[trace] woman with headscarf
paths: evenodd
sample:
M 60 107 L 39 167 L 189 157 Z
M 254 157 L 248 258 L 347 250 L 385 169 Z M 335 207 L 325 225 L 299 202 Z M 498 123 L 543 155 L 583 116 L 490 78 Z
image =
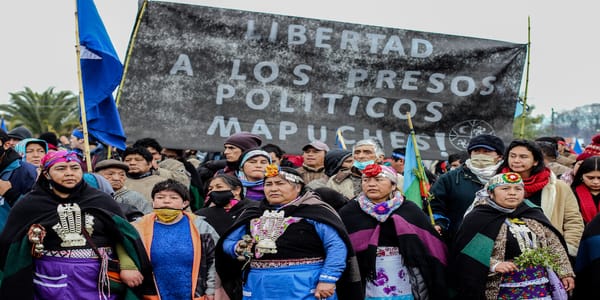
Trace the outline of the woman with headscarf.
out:
M 42 170 L 38 180 L 32 191 L 24 196 L 12 209 L 4 231 L 0 237 L 0 299 L 116 299 L 121 296 L 133 300 L 142 294 L 152 295 L 155 291 L 148 260 L 137 232 L 125 219 L 117 203 L 107 194 L 88 186 L 82 178 L 83 174 L 80 160 L 74 152 L 59 151 L 46 154 L 41 161 Z
M 597 156 L 588 158 L 583 161 L 575 174 L 574 180 L 571 185 L 579 204 L 583 219 L 585 224 L 589 223 L 596 216 L 600 210 L 600 156 Z
M 154 211 L 137 220 L 134 225 L 141 235 L 147 253 L 151 260 L 154 276 L 160 299 L 188 299 L 195 300 L 206 299 L 214 300 L 215 286 L 214 249 L 219 237 L 215 230 L 202 218 L 185 211 L 190 202 L 189 189 L 181 183 L 172 179 L 155 184 L 151 192 Z
M 242 154 L 239 166 L 239 170 L 236 172 L 238 179 L 242 182 L 244 195 L 247 199 L 255 201 L 260 201 L 264 199 L 265 195 L 263 191 L 263 186 L 265 175 L 265 169 L 267 165 L 271 164 L 271 158 L 270 154 L 263 150 L 257 148 L 253 148 Z
M 552 225 L 539 207 L 524 199 L 525 193 L 525 185 L 518 173 L 508 172 L 496 175 L 489 180 L 484 189 L 478 192 L 473 210 L 466 214 L 460 227 L 453 248 L 449 270 L 451 285 L 457 294 L 456 299 L 557 299 L 558 294 L 552 294 L 553 290 L 566 298 L 566 293 L 574 288 L 574 276 L 566 250 L 566 245 L 561 235 Z M 515 263 L 522 254 L 536 249 L 545 251 L 539 253 L 552 252 L 554 257 L 547 256 L 546 265 L 519 266 Z M 549 273 L 547 267 L 552 267 L 562 285 L 558 286 L 552 281 L 553 275 Z
M 414 202 L 406 201 L 396 188 L 397 180 L 396 172 L 392 167 L 375 164 L 370 164 L 362 171 L 362 191 L 357 198 L 344 206 L 340 211 L 340 215 L 347 229 L 358 260 L 363 287 L 367 299 L 447 299 L 447 294 L 444 273 L 446 262 L 447 248 L 423 211 Z
M 577 250 L 584 227 L 583 220 L 574 194 L 570 187 L 562 181 L 557 179 L 556 175 L 548 168 L 544 164 L 544 159 L 542 151 L 535 142 L 527 140 L 514 140 L 510 144 L 506 151 L 504 162 L 500 165 L 498 173 L 514 172 L 520 175 L 524 184 L 525 198 L 539 206 L 555 228 L 561 233 L 567 243 L 569 256 L 574 257 L 577 255 Z
M 38 171 L 38 176 L 41 171 L 41 160 L 48 151 L 48 147 L 46 142 L 44 140 L 32 138 L 21 140 L 21 141 L 15 145 L 15 151 L 21 155 L 23 159 L 36 167 Z
M 291 168 L 271 165 L 267 167 L 264 188 L 266 199 L 261 202 L 259 207 L 251 207 L 241 214 L 235 223 L 222 239 L 217 248 L 217 270 L 231 299 L 287 299 L 293 300 L 310 299 L 362 299 L 357 283 L 358 273 L 354 267 L 356 262 L 344 227 L 334 209 L 320 200 L 312 192 L 304 190 L 304 183 L 298 172 Z M 240 287 L 243 279 L 244 285 Z

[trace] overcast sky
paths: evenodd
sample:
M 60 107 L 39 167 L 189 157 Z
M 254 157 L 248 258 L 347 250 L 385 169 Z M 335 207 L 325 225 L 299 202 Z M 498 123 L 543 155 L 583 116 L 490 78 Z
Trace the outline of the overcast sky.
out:
M 436 1 L 397 1 L 313 0 L 290 1 L 276 0 L 203 0 L 190 1 L 175 1 L 203 5 L 364 24 L 492 39 L 518 43 L 527 43 L 527 17 L 531 16 L 531 55 L 528 91 L 528 102 L 536 107 L 533 113 L 549 115 L 552 108 L 558 111 L 568 110 L 578 106 L 600 102 L 598 70 L 600 70 L 600 45 L 598 32 L 600 21 L 594 1 L 575 0 L 571 1 L 528 1 L 516 0 L 494 1 L 472 0 Z M 0 103 L 8 103 L 9 92 L 16 92 L 28 87 L 40 93 L 49 87 L 55 87 L 55 91 L 65 90 L 78 91 L 75 45 L 75 0 L 22 0 L 18 1 L 3 1 L 0 5 L 0 21 L 2 48 L 0 59 Z M 97 7 L 122 62 L 135 20 L 138 0 L 95 0 Z

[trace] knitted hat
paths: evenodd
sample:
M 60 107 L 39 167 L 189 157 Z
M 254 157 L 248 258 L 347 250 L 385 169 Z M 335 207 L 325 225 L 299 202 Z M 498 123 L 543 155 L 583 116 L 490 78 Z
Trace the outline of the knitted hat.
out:
M 242 155 L 242 158 L 240 164 L 240 169 L 241 169 L 247 160 L 253 157 L 260 156 L 266 157 L 270 165 L 272 162 L 270 154 L 263 150 L 259 149 L 254 149 L 249 151 Z
M 95 165 L 94 172 L 98 172 L 105 169 L 112 168 L 116 168 L 121 169 L 128 173 L 129 169 L 129 166 L 125 163 L 121 161 L 114 159 L 106 159 L 99 162 Z
M 491 191 L 497 187 L 500 186 L 510 184 L 515 184 L 519 185 L 524 186 L 523 180 L 519 174 L 514 172 L 506 172 L 508 173 L 504 173 L 498 174 L 490 178 L 490 179 L 486 185 L 486 190 Z
M 259 147 L 263 143 L 260 137 L 251 133 L 247 132 L 240 132 L 235 134 L 234 134 L 229 137 L 225 140 L 224 145 L 229 144 L 239 148 L 243 151 L 253 148 Z
M 13 129 L 8 132 L 8 137 L 11 138 L 21 140 L 32 137 L 32 134 L 27 128 L 23 127 L 18 127 Z
M 38 144 L 43 148 L 46 153 L 48 152 L 48 148 L 47 144 L 44 140 L 32 138 L 28 138 L 22 140 L 18 143 L 15 145 L 14 150 L 18 153 L 19 153 L 24 160 L 26 157 L 26 151 L 27 145 L 32 144 Z
M 497 152 L 500 155 L 504 155 L 505 147 L 504 142 L 498 137 L 493 135 L 484 134 L 478 135 L 472 138 L 471 139 L 467 148 L 468 153 L 477 148 L 482 148 Z
M 325 156 L 324 161 L 325 174 L 330 177 L 336 174 L 340 169 L 343 163 L 348 157 L 352 156 L 352 152 L 350 151 L 339 149 L 333 149 L 335 150 L 328 151 Z
M 324 143 L 318 140 L 316 140 L 312 142 L 303 146 L 302 150 L 305 151 L 310 147 L 320 151 L 329 151 L 330 149 L 327 144 Z
M 596 156 L 600 156 L 600 134 L 597 134 L 592 137 L 592 140 L 590 144 L 586 145 L 583 152 L 577 156 L 576 160 L 578 161 L 583 160 L 590 157 Z

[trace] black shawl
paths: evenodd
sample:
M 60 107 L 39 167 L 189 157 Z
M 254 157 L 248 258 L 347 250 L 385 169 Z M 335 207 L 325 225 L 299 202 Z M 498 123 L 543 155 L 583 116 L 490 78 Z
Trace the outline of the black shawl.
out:
M 366 280 L 373 277 L 375 272 L 376 252 L 379 240 L 379 232 L 380 226 L 393 226 L 396 232 L 397 246 L 406 266 L 418 268 L 422 275 L 431 299 L 447 299 L 446 283 L 444 273 L 446 262 L 447 250 L 446 246 L 428 218 L 419 207 L 410 201 L 403 201 L 402 205 L 392 212 L 386 221 L 381 224 L 374 218 L 363 211 L 360 207 L 358 201 L 351 201 L 340 210 L 340 215 L 348 231 L 356 252 L 362 277 L 363 291 Z
M 576 299 L 586 299 L 598 292 L 598 287 L 600 287 L 600 214 L 597 214 L 585 227 L 579 247 L 575 266 L 576 282 L 574 294 Z
M 501 226 L 506 218 L 523 218 L 532 219 L 551 229 L 559 238 L 566 250 L 566 245 L 562 236 L 551 224 L 540 207 L 525 199 L 512 213 L 504 213 L 488 205 L 478 205 L 465 217 L 458 232 L 451 251 L 451 261 L 448 269 L 449 275 L 449 280 L 451 287 L 457 295 L 457 299 L 485 299 L 485 288 L 490 266 L 490 260 L 495 242 Z
M 77 203 L 83 212 L 90 214 L 97 218 L 104 227 L 101 229 L 104 239 L 109 239 L 113 244 L 122 243 L 125 249 L 133 260 L 145 279 L 142 285 L 132 290 L 125 288 L 125 299 L 131 299 L 139 297 L 143 294 L 151 295 L 156 294 L 152 277 L 151 265 L 136 230 L 125 219 L 119 207 L 110 195 L 93 188 L 82 181 L 68 198 L 63 199 L 55 195 L 49 188 L 48 182 L 44 176 L 40 176 L 33 190 L 27 194 L 12 208 L 4 230 L 0 236 L 0 299 L 33 299 L 33 289 L 32 275 L 34 267 L 34 262 L 31 253 L 31 245 L 26 234 L 32 224 L 41 224 L 49 232 L 58 221 L 57 207 L 59 203 Z M 96 240 L 93 233 L 92 240 Z
M 307 192 L 302 199 L 297 205 L 290 205 L 283 208 L 286 217 L 291 216 L 305 218 L 329 225 L 336 229 L 339 235 L 347 246 L 346 268 L 337 284 L 336 292 L 339 300 L 355 300 L 364 299 L 363 293 L 360 287 L 360 276 L 355 256 L 348 235 L 340 218 L 332 207 L 318 199 L 312 192 Z M 241 226 L 248 226 L 251 219 L 258 218 L 268 209 L 273 209 L 266 200 L 262 200 L 259 206 L 253 207 L 249 207 L 242 213 L 231 227 L 221 238 L 217 246 L 216 257 L 216 268 L 225 289 L 230 298 L 233 300 L 241 299 L 242 283 L 242 279 L 244 275 L 243 264 L 234 258 L 232 258 L 223 251 L 223 242 L 230 233 Z

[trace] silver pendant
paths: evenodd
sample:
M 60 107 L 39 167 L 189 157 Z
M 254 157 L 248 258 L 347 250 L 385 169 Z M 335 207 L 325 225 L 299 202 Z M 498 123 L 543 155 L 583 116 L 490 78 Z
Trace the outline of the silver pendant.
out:
M 59 222 L 52 227 L 62 241 L 61 246 L 66 248 L 83 246 L 86 244 L 86 240 L 82 233 L 82 228 L 84 225 L 87 230 L 93 225 L 93 216 L 90 220 L 86 215 L 85 224 L 82 224 L 81 208 L 75 203 L 66 203 L 64 204 L 58 204 L 57 210 Z
M 257 242 L 255 249 L 255 257 L 259 258 L 263 256 L 263 254 L 269 253 L 273 254 L 277 253 L 276 241 L 285 231 L 289 225 L 300 220 L 300 218 L 288 217 L 284 217 L 284 211 L 273 211 L 265 210 L 262 216 L 259 218 L 251 220 L 250 227 L 252 236 Z

